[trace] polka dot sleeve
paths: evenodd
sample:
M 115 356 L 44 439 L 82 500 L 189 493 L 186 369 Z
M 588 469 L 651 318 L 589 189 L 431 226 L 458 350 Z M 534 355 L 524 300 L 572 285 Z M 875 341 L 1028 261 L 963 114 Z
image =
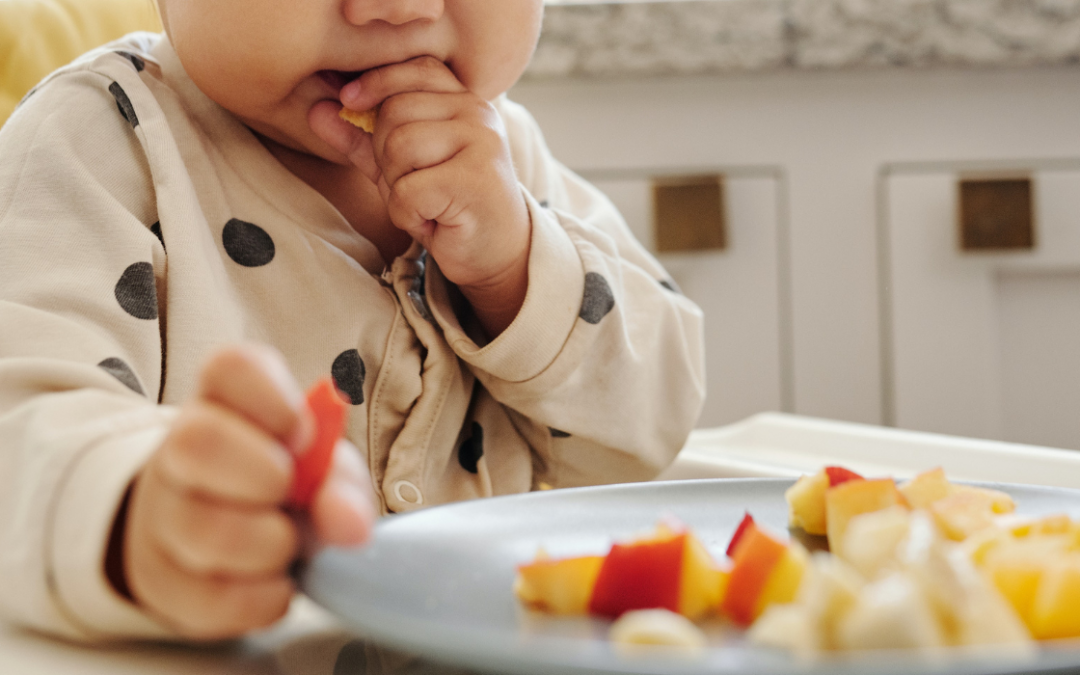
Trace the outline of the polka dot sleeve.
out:
M 114 635 L 163 637 L 169 634 L 113 590 L 101 573 L 105 545 L 118 506 L 134 474 L 161 441 L 175 411 L 156 404 L 163 380 L 162 310 L 167 259 L 152 186 L 138 137 L 140 120 L 129 93 L 139 82 L 138 62 L 116 54 L 111 72 L 76 71 L 53 78 L 26 100 L 0 133 L 0 350 L 0 518 L 0 614 L 37 628 L 79 639 Z

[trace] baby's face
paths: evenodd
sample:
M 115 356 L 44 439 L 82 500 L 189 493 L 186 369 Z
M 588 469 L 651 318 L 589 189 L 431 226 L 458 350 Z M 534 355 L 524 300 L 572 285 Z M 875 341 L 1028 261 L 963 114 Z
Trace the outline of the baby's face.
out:
M 540 28 L 543 0 L 158 0 L 168 34 L 189 76 L 210 98 L 239 117 L 247 126 L 287 147 L 328 158 L 336 156 L 308 127 L 307 114 L 315 103 L 326 99 L 336 100 L 344 83 L 366 70 L 428 54 L 442 60 L 468 89 L 490 101 L 508 89 L 519 77 L 530 59 Z

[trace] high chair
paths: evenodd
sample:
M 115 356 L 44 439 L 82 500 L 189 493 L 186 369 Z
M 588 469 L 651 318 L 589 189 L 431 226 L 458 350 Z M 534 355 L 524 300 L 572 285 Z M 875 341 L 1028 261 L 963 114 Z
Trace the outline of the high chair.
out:
M 5 122 L 24 95 L 45 76 L 87 51 L 134 31 L 161 31 L 161 26 L 153 0 L 0 0 L 0 126 Z

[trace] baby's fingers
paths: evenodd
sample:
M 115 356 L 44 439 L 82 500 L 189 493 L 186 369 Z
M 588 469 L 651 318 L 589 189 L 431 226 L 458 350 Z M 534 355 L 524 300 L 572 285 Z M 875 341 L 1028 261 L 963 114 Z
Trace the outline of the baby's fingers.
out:
M 260 577 L 284 574 L 299 550 L 299 536 L 296 526 L 285 513 L 275 508 L 247 508 L 173 490 L 163 490 L 160 498 L 148 505 L 152 512 L 147 517 L 159 524 L 154 533 L 159 545 L 176 565 L 192 575 L 213 576 Z
M 366 542 L 370 536 L 376 517 L 375 500 L 369 475 L 362 463 L 357 449 L 349 441 L 340 440 L 335 448 L 334 464 L 327 478 L 315 496 L 310 509 L 311 520 L 316 536 L 321 543 L 337 546 L 355 546 Z
M 221 639 L 239 636 L 253 629 L 269 625 L 284 615 L 288 608 L 294 589 L 293 582 L 286 576 L 242 578 L 193 574 L 174 561 L 161 549 L 148 550 L 145 562 L 149 572 L 138 577 L 140 583 L 133 589 L 138 597 L 153 598 L 152 608 L 176 630 L 187 638 L 205 640 Z
M 286 498 L 293 476 L 293 457 L 281 443 L 230 411 L 218 405 L 197 400 L 184 408 L 158 453 L 146 469 L 164 482 L 184 492 L 194 492 L 225 501 L 232 501 L 264 506 L 280 504 Z
M 369 70 L 353 81 L 345 85 L 340 92 L 340 101 L 352 110 L 367 110 L 381 103 L 388 97 L 409 92 L 458 93 L 468 91 L 446 64 L 432 56 L 422 56 L 407 61 Z
M 372 137 L 339 117 L 340 105 L 335 102 L 327 100 L 315 104 L 311 109 L 308 116 L 308 123 L 311 130 L 333 150 L 341 155 L 343 160 L 359 168 L 364 175 L 375 184 L 379 181 L 380 170 L 375 161 L 373 152 Z
M 307 411 L 304 395 L 280 353 L 268 346 L 249 344 L 221 349 L 210 358 L 200 375 L 199 386 L 199 398 L 214 402 L 246 418 L 270 435 L 294 449 L 302 447 L 309 441 L 313 424 Z

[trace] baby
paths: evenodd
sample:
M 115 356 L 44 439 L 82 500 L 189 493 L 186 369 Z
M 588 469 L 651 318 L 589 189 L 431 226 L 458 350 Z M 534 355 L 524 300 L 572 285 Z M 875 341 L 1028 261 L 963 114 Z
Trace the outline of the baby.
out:
M 504 96 L 530 60 L 543 14 L 538 0 L 159 0 L 165 35 L 136 34 L 91 53 L 49 77 L 29 94 L 0 133 L 0 614 L 24 624 L 78 639 L 155 638 L 213 639 L 236 636 L 279 619 L 296 589 L 288 571 L 314 545 L 358 546 L 370 536 L 375 517 L 465 499 L 556 487 L 649 479 L 673 459 L 697 417 L 704 394 L 700 311 L 675 289 L 603 195 L 552 159 L 531 116 Z M 294 463 L 313 435 L 301 388 L 330 373 L 349 407 L 349 427 L 330 474 L 305 515 L 285 509 Z M 380 111 L 372 134 L 338 117 L 341 109 Z

